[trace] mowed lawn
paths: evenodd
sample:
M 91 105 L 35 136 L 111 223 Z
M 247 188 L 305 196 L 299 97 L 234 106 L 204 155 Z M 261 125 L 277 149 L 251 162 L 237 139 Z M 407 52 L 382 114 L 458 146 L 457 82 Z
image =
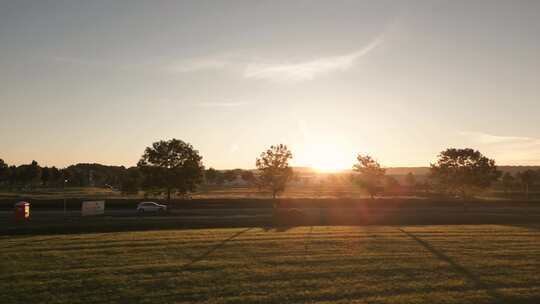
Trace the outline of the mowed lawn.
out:
M 280 230 L 256 228 L 243 229 L 172 230 L 164 231 L 5 237 L 0 237 L 0 303 L 305 303 L 540 303 L 540 227 L 476 225 L 472 226 L 432 226 L 300 227 Z

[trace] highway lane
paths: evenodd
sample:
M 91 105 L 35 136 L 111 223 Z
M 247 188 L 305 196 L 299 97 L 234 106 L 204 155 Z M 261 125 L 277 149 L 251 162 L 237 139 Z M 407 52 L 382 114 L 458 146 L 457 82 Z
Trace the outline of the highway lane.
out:
M 500 207 L 496 206 L 485 207 L 456 205 L 455 207 L 427 207 L 418 208 L 414 207 L 386 208 L 384 206 L 373 208 L 299 208 L 304 214 L 313 215 L 324 213 L 329 214 L 347 214 L 351 215 L 356 214 L 372 215 L 389 214 L 430 215 L 468 214 L 487 215 L 491 214 L 506 215 L 517 215 L 540 216 L 540 206 L 536 207 L 512 207 L 504 206 Z M 185 208 L 175 208 L 166 213 L 156 214 L 160 217 L 187 217 L 191 216 L 204 217 L 270 216 L 273 214 L 273 210 L 268 208 Z M 61 209 L 40 209 L 36 208 L 30 210 L 31 218 L 38 218 L 63 217 L 65 212 Z M 106 208 L 104 216 L 115 217 L 136 217 L 141 215 L 137 213 L 136 209 L 121 208 Z M 0 212 L 0 218 L 6 219 L 14 216 L 14 211 L 10 209 L 2 209 Z M 78 209 L 68 209 L 66 213 L 66 217 L 80 217 L 82 212 Z M 157 216 L 154 214 L 145 214 L 141 216 Z

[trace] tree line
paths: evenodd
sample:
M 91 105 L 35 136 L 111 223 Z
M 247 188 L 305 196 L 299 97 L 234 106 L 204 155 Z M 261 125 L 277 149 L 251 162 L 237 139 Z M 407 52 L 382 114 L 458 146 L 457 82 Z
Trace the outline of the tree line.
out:
M 37 187 L 87 186 L 108 187 L 120 190 L 125 193 L 136 193 L 140 190 L 157 194 L 165 193 L 169 201 L 172 194 L 183 195 L 194 192 L 202 183 L 220 185 L 240 179 L 245 183 L 270 192 L 274 199 L 282 193 L 294 177 L 293 170 L 288 164 L 293 155 L 286 145 L 281 144 L 272 146 L 261 154 L 255 161 L 256 171 L 238 169 L 222 171 L 211 168 L 205 169 L 200 153 L 190 144 L 177 139 L 173 139 L 166 141 L 159 141 L 146 148 L 137 166 L 127 168 L 122 166 L 108 166 L 97 164 L 79 164 L 60 169 L 54 167 L 42 167 L 35 161 L 19 166 L 9 165 L 0 159 L 0 185 L 12 189 L 27 189 Z M 448 196 L 468 198 L 490 187 L 495 183 L 501 185 L 505 192 L 514 191 L 519 188 L 528 195 L 532 186 L 540 181 L 540 171 L 526 170 L 513 175 L 509 173 L 502 174 L 497 168 L 495 161 L 472 149 L 460 149 L 450 148 L 440 153 L 436 163 L 431 164 L 428 179 L 422 183 L 417 182 L 415 176 L 410 172 L 405 178 L 406 185 L 417 190 L 430 191 Z M 395 178 L 386 175 L 386 171 L 372 156 L 359 154 L 356 163 L 352 165 L 352 173 L 348 178 L 350 182 L 363 189 L 373 198 L 385 190 L 400 186 Z
M 13 165 L 9 165 L 0 158 L 0 186 L 13 190 L 30 189 L 38 187 L 52 187 L 75 186 L 85 187 L 86 186 L 111 187 L 120 185 L 123 178 L 126 173 L 127 169 L 121 166 L 107 166 L 99 164 L 78 164 L 69 166 L 61 169 L 54 167 L 42 167 L 35 160 L 29 164 L 25 164 L 17 166 Z
M 134 193 L 142 189 L 144 179 L 141 171 L 139 167 L 111 166 L 93 163 L 82 163 L 70 166 L 60 169 L 54 166 L 50 167 L 44 166 L 40 166 L 35 160 L 30 163 L 17 166 L 13 165 L 9 165 L 0 158 L 0 188 L 5 188 L 11 190 L 31 190 L 37 188 L 48 187 L 55 188 L 67 186 L 68 187 L 107 187 L 120 190 L 125 193 Z M 212 168 L 204 169 L 204 183 L 212 185 L 222 185 L 234 183 L 240 179 L 245 185 L 255 185 L 255 176 L 253 172 L 249 170 L 235 169 L 222 171 Z

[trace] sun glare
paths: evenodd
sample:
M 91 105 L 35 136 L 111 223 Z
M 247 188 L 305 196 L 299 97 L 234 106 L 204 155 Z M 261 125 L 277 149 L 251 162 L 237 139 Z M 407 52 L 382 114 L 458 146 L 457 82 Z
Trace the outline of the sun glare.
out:
M 314 145 L 310 147 L 309 151 L 306 151 L 305 160 L 306 165 L 320 172 L 336 172 L 346 170 L 351 168 L 352 164 L 351 159 L 344 150 L 340 149 L 340 147 L 336 145 Z

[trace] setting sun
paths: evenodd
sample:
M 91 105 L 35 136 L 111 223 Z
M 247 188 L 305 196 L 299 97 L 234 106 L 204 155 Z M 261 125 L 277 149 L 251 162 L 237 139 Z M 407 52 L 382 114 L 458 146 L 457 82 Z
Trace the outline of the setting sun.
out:
M 353 163 L 354 158 L 347 154 L 345 149 L 342 149 L 342 145 L 335 144 L 331 145 L 325 144 L 314 144 L 308 146 L 299 158 L 303 165 L 310 167 L 320 172 L 334 172 L 346 170 L 351 168 Z

